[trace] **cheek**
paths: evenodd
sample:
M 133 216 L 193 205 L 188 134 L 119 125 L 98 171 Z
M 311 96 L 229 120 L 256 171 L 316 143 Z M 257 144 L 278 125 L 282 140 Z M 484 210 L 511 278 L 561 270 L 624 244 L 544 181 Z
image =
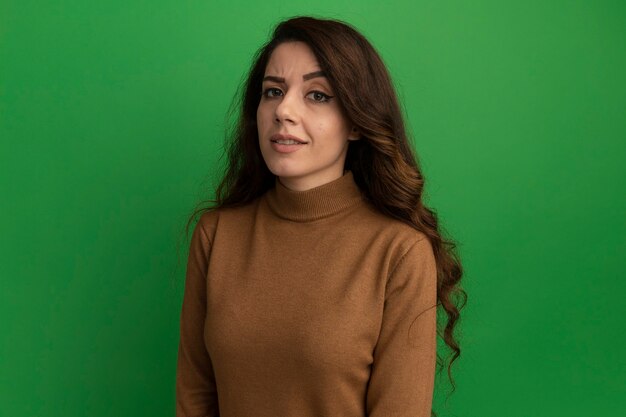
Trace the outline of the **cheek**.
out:
M 257 125 L 258 126 L 260 127 L 262 123 L 262 108 L 259 106 L 257 109 L 256 117 Z
M 314 116 L 316 117 L 314 125 L 317 133 L 322 135 L 326 137 L 329 136 L 335 136 L 338 130 L 340 125 L 340 121 L 338 117 L 334 114 L 330 113 L 331 114 L 323 114 Z
M 264 105 L 260 105 L 257 109 L 257 127 L 260 133 L 269 126 L 272 122 L 272 110 L 270 106 Z
M 317 124 L 318 131 L 327 137 L 332 138 L 339 143 L 348 136 L 348 128 L 345 119 L 337 115 L 333 114 L 332 117 L 328 117 L 324 119 L 324 120 Z

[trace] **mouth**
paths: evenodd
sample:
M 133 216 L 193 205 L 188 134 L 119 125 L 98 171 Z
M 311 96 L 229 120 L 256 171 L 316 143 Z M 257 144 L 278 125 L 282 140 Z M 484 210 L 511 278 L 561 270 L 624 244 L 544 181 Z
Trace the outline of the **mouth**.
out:
M 272 149 L 277 152 L 281 154 L 290 154 L 304 147 L 302 146 L 308 143 L 298 138 L 291 135 L 283 134 L 274 134 L 270 139 Z
M 282 134 L 276 134 L 271 137 L 270 141 L 273 143 L 284 145 L 299 145 L 306 144 L 307 142 L 303 140 L 292 135 Z

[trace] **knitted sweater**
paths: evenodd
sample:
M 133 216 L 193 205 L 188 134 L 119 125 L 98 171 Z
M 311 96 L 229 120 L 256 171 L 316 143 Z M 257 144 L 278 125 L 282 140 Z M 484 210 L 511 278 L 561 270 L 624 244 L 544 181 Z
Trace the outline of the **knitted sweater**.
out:
M 354 180 L 352 172 L 348 171 L 341 178 L 306 191 L 292 191 L 276 180 L 275 187 L 244 207 L 217 209 L 203 213 L 193 232 L 190 246 L 181 316 L 176 382 L 176 416 L 181 417 L 430 417 L 436 360 L 436 266 L 432 248 L 426 235 L 403 223 L 381 213 L 365 200 Z

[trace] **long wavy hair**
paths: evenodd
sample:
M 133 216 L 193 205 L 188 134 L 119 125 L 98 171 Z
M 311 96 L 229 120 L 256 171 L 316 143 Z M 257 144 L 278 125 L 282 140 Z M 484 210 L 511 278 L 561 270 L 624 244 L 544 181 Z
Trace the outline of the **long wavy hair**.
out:
M 443 237 L 440 231 L 436 213 L 424 205 L 422 198 L 425 181 L 406 131 L 403 117 L 390 76 L 381 58 L 369 41 L 348 23 L 338 20 L 316 18 L 309 16 L 296 16 L 277 24 L 269 41 L 258 50 L 254 57 L 251 69 L 230 109 L 239 111 L 237 122 L 226 133 L 226 151 L 228 159 L 225 173 L 216 190 L 215 198 L 200 202 L 187 221 L 185 232 L 189 234 L 190 226 L 203 212 L 217 208 L 244 205 L 261 196 L 275 184 L 275 177 L 265 163 L 259 147 L 256 114 L 261 96 L 262 80 L 270 55 L 279 44 L 290 41 L 303 41 L 311 48 L 349 119 L 354 123 L 361 134 L 361 139 L 350 142 L 344 168 L 352 171 L 355 181 L 365 196 L 380 212 L 397 219 L 426 234 L 431 242 L 437 266 L 437 307 L 448 318 L 444 322 L 442 313 L 437 314 L 437 334 L 450 349 L 447 372 L 454 393 L 456 388 L 451 372 L 452 363 L 461 355 L 460 344 L 453 333 L 468 296 L 459 284 L 463 272 L 454 242 Z M 437 374 L 444 368 L 444 358 L 437 353 Z

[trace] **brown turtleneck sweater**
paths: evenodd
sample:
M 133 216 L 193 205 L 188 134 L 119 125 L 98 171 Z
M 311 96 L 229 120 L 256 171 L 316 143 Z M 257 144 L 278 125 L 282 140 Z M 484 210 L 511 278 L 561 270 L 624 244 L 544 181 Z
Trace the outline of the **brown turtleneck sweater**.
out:
M 375 210 L 362 196 L 349 170 L 339 179 L 307 191 L 292 191 L 278 182 L 264 195 L 244 207 L 212 210 L 202 215 L 192 235 L 181 316 L 176 385 L 176 416 L 181 417 L 430 417 L 436 359 L 436 267 L 432 248 L 426 235 Z

